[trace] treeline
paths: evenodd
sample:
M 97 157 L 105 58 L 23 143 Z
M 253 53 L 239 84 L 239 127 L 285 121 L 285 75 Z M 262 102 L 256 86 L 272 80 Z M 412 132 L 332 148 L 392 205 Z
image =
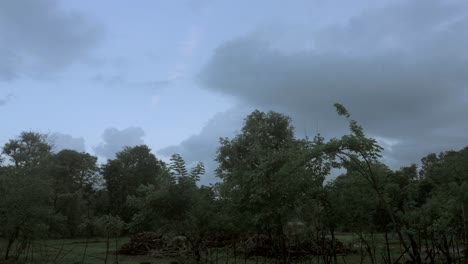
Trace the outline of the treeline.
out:
M 335 104 L 338 114 L 348 120 L 350 132 L 342 137 L 326 140 L 318 134 L 312 139 L 297 139 L 290 118 L 279 113 L 256 111 L 247 116 L 240 133 L 232 139 L 222 138 L 216 155 L 218 183 L 208 186 L 196 185 L 205 171 L 202 162 L 188 167 L 180 155 L 173 155 L 169 164 L 157 159 L 148 146 L 126 147 L 105 164 L 97 165 L 97 157 L 67 149 L 54 154 L 46 136 L 32 132 L 24 132 L 16 139 L 10 140 L 3 146 L 0 167 L 0 236 L 6 240 L 5 259 L 19 257 L 36 239 L 104 236 L 108 238 L 145 231 L 186 236 L 191 245 L 195 259 L 200 260 L 209 240 L 223 238 L 236 239 L 262 235 L 272 241 L 269 251 L 283 263 L 288 263 L 293 249 L 311 241 L 331 241 L 331 252 L 325 257 L 328 262 L 337 262 L 336 232 L 353 232 L 360 240 L 360 255 L 373 263 L 396 263 L 405 259 L 415 263 L 460 262 L 467 253 L 468 187 L 468 148 L 428 155 L 422 159 L 420 168 L 414 165 L 393 171 L 380 161 L 382 149 L 375 140 L 366 136 L 361 126 L 354 120 L 343 106 Z M 344 172 L 333 181 L 324 182 L 331 170 L 337 168 Z M 376 244 L 377 235 L 383 235 L 384 241 Z

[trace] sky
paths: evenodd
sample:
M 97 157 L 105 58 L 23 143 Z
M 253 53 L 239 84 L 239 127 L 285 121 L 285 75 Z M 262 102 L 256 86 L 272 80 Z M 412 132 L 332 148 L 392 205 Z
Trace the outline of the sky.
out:
M 190 165 L 200 160 L 207 166 L 207 173 L 202 182 L 214 181 L 215 155 L 219 137 L 233 137 L 241 129 L 244 117 L 255 109 L 279 111 L 292 117 L 297 137 L 312 136 L 319 133 L 327 138 L 338 137 L 346 132 L 346 122 L 336 115 L 332 103 L 341 102 L 363 126 L 368 135 L 377 139 L 384 148 L 384 160 L 392 169 L 418 162 L 427 153 L 462 149 L 468 142 L 468 2 L 463 0 L 366 0 L 352 1 L 326 0 L 179 0 L 169 1 L 79 0 L 0 0 L 0 145 L 24 131 L 35 131 L 48 134 L 57 150 L 68 148 L 91 153 L 104 162 L 125 146 L 147 144 L 158 158 L 165 160 L 174 153 L 180 153 Z

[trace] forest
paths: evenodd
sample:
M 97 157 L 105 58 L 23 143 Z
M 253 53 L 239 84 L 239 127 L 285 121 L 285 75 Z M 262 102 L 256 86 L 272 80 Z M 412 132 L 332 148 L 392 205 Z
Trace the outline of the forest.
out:
M 344 106 L 335 103 L 336 112 L 349 126 L 349 131 L 340 137 L 327 139 L 318 134 L 311 138 L 296 138 L 291 118 L 278 112 L 254 111 L 246 117 L 239 133 L 234 138 L 220 138 L 216 156 L 218 182 L 206 186 L 199 183 L 205 172 L 203 163 L 187 164 L 181 155 L 173 154 L 169 163 L 158 159 L 147 145 L 126 147 L 105 163 L 100 164 L 94 155 L 65 149 L 55 153 L 47 136 L 33 131 L 23 132 L 2 146 L 0 161 L 0 243 L 1 263 L 325 263 L 468 263 L 468 147 L 437 153 L 428 153 L 419 163 L 393 170 L 382 162 L 382 148 L 350 114 Z M 97 245 L 103 248 L 97 256 Z M 329 177 L 338 171 L 339 176 Z

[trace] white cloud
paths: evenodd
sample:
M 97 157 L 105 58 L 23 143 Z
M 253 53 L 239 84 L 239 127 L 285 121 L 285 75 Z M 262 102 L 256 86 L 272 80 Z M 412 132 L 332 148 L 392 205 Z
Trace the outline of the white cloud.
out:
M 70 135 L 56 132 L 56 133 L 51 134 L 48 138 L 53 148 L 53 152 L 58 152 L 64 149 L 68 149 L 73 150 L 80 152 L 85 152 L 85 142 L 84 138 L 80 137 L 76 138 Z

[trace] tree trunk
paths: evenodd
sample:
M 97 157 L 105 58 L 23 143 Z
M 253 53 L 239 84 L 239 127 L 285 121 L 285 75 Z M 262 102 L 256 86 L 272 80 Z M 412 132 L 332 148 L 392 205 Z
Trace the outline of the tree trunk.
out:
M 422 263 L 421 256 L 418 245 L 415 240 L 413 236 L 413 235 L 408 234 L 408 238 L 410 239 L 410 243 L 412 251 L 411 255 L 410 253 L 410 257 L 411 257 L 413 262 L 417 264 L 421 264 Z
M 463 262 L 466 264 L 468 264 L 468 201 L 465 201 L 462 208 L 463 212 L 464 224 L 464 244 L 465 242 L 464 257 L 465 261 Z
M 115 264 L 118 264 L 119 262 L 118 255 L 118 251 L 119 239 L 116 235 L 115 239 L 114 243 L 115 241 Z
M 86 256 L 88 246 L 89 242 L 89 237 L 90 236 L 86 235 L 86 239 L 85 246 L 82 257 L 82 259 L 81 263 L 84 264 L 84 263 Z
M 14 243 L 17 239 L 19 236 L 19 232 L 20 228 L 17 226 L 15 229 L 15 231 L 10 238 L 9 238 L 5 255 L 5 260 L 7 260 L 9 259 L 9 255 L 12 247 Z
M 107 264 L 108 257 L 109 251 L 110 239 L 110 235 L 108 231 L 107 235 L 106 244 L 106 252 L 105 259 L 104 263 Z
M 385 243 L 387 256 L 387 263 L 392 263 L 391 253 L 389 243 L 388 236 L 388 232 L 387 227 L 385 227 L 385 231 L 384 235 L 385 239 Z
M 5 255 L 5 260 L 8 260 L 9 258 L 9 254 L 12 246 L 15 240 L 14 236 L 13 238 L 12 236 L 8 241 L 8 242 Z
M 286 240 L 283 229 L 283 224 L 280 216 L 278 216 L 276 232 L 277 240 L 279 243 L 279 247 L 281 259 L 281 263 L 285 264 L 289 263 L 288 258 L 288 252 L 286 242 Z
M 336 244 L 334 228 L 332 227 L 331 226 L 330 231 L 332 239 L 332 252 L 334 263 L 337 263 L 337 257 L 336 248 Z
M 196 260 L 197 263 L 201 262 L 201 254 L 200 250 L 201 244 L 201 238 L 197 238 L 199 239 L 196 239 L 196 241 L 193 245 L 193 249 Z

